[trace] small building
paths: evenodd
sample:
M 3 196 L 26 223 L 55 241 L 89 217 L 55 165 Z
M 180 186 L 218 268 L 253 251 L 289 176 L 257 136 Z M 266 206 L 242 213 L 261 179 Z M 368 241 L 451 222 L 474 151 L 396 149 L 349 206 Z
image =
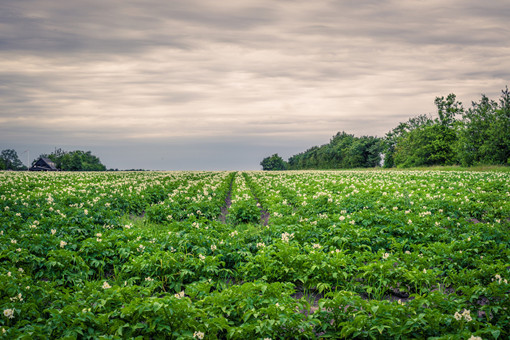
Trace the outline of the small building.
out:
M 55 163 L 50 159 L 46 157 L 42 157 L 28 170 L 31 171 L 58 171 L 58 170 Z

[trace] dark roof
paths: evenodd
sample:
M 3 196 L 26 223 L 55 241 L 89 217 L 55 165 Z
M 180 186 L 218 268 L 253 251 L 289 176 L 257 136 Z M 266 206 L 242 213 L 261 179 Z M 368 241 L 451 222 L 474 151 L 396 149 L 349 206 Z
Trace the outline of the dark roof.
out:
M 46 157 L 42 157 L 28 170 L 33 171 L 56 171 L 58 170 L 55 163 L 50 159 Z

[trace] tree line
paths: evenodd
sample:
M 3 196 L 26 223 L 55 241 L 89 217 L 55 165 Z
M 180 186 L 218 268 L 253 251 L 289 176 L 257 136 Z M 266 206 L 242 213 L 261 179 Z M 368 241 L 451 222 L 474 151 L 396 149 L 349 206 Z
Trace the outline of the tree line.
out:
M 68 152 L 61 149 L 56 149 L 55 151 L 49 154 L 42 154 L 32 162 L 32 166 L 42 157 L 47 158 L 54 162 L 57 168 L 62 171 L 105 171 L 106 167 L 101 162 L 99 158 L 91 153 L 91 151 L 85 151 L 77 150 Z M 27 170 L 27 168 L 19 159 L 17 152 L 12 149 L 5 149 L 0 154 L 0 170 Z
M 83 151 L 79 150 L 73 151 L 68 152 L 61 149 L 56 149 L 53 153 L 49 154 L 43 154 L 39 156 L 48 158 L 55 163 L 57 169 L 64 171 L 105 171 L 106 167 L 102 164 L 99 158 L 91 153 L 91 151 Z
M 313 147 L 284 161 L 278 154 L 264 158 L 261 163 L 263 170 L 330 169 L 372 167 L 382 165 L 387 168 L 396 167 L 410 167 L 440 165 L 460 165 L 464 166 L 483 165 L 510 165 L 510 93 L 507 86 L 498 101 L 492 100 L 483 94 L 479 102 L 472 102 L 469 108 L 465 109 L 454 93 L 445 97 L 436 97 L 437 116 L 433 117 L 426 115 L 420 115 L 400 123 L 382 138 L 370 136 L 356 137 L 345 132 L 337 133 L 328 144 Z

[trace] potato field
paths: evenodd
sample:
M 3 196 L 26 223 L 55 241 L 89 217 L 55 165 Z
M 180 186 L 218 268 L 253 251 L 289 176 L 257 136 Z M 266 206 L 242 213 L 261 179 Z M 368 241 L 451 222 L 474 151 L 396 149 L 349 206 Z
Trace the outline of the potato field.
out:
M 510 172 L 421 171 L 380 171 L 198 172 L 118 172 L 64 173 L 0 172 L 0 339 L 318 339 L 323 338 L 346 339 L 510 339 Z

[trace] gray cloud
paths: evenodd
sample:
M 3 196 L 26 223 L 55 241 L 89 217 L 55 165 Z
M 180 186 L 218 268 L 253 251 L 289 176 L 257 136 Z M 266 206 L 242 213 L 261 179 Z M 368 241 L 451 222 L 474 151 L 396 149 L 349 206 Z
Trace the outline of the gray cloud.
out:
M 257 169 L 260 156 L 265 153 L 302 151 L 312 145 L 326 143 L 336 131 L 383 136 L 392 127 L 414 115 L 434 112 L 434 97 L 454 92 L 466 104 L 479 99 L 480 92 L 496 99 L 509 80 L 510 60 L 510 9 L 504 0 L 481 3 L 473 0 L 425 1 L 291 1 L 247 0 L 231 2 L 209 2 L 198 0 L 103 1 L 97 0 L 76 3 L 51 0 L 27 0 L 4 3 L 0 16 L 0 144 L 33 149 L 43 139 L 51 146 L 93 146 L 99 153 L 106 149 L 103 161 L 129 165 L 117 154 L 138 152 L 148 168 L 174 168 L 175 160 L 182 162 L 181 168 L 207 168 L 218 160 L 242 168 L 236 157 Z M 163 150 L 177 141 L 186 141 L 170 149 L 163 160 L 147 150 Z M 185 150 L 196 156 L 196 161 L 188 158 Z

